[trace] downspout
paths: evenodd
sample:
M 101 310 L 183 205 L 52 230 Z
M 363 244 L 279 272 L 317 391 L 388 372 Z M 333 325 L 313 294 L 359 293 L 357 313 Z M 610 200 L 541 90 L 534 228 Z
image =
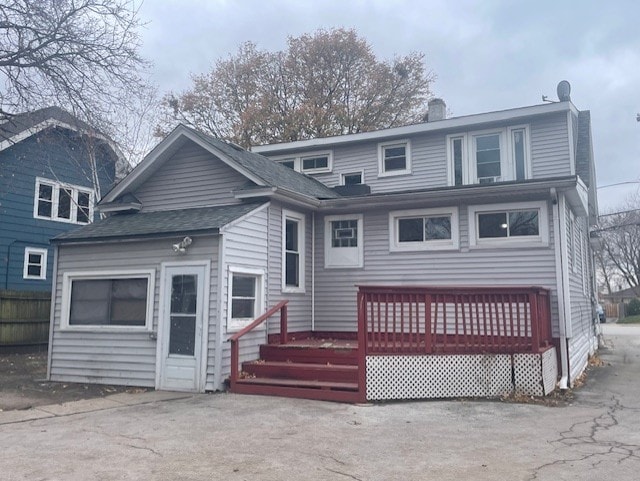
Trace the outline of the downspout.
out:
M 50 308 L 50 315 L 49 338 L 47 361 L 47 370 L 46 379 L 50 381 L 51 377 L 52 351 L 52 344 L 54 329 L 54 317 L 57 298 L 56 292 L 57 288 L 58 258 L 58 245 L 54 245 L 54 254 L 52 274 L 52 286 Z
M 312 230 L 311 234 L 312 240 L 312 254 L 311 267 L 312 271 L 311 280 L 311 331 L 314 332 L 315 330 L 315 246 L 316 242 L 315 235 L 315 211 L 312 211 Z
M 554 245 L 556 268 L 556 279 L 558 302 L 559 330 L 560 338 L 561 376 L 559 384 L 560 389 L 564 390 L 568 389 L 568 384 L 569 374 L 566 329 L 565 300 L 565 285 L 564 280 L 565 260 L 562 255 L 564 243 L 566 242 L 562 234 L 560 218 L 560 209 L 558 195 L 555 188 L 551 188 L 550 192 L 552 201 L 553 224 L 554 234 Z

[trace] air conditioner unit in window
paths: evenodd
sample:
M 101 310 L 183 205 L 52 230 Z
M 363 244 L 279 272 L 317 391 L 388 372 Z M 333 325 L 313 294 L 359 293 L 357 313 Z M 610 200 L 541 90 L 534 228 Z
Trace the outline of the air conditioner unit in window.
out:
M 484 184 L 491 183 L 499 182 L 501 179 L 501 177 L 499 176 L 493 176 L 489 177 L 479 177 L 478 180 L 480 184 Z

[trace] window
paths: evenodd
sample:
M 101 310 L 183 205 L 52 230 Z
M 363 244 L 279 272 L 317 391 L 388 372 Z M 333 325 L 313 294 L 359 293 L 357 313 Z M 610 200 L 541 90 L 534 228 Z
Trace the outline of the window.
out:
M 283 275 L 283 292 L 304 292 L 304 274 L 305 218 L 303 214 L 287 211 L 283 211 L 283 265 L 282 269 Z
M 457 208 L 440 208 L 438 209 L 421 209 L 390 212 L 389 217 L 390 245 L 390 251 L 407 251 L 457 249 L 459 245 L 458 216 Z
M 323 152 L 313 152 L 292 156 L 273 157 L 272 160 L 280 163 L 290 168 L 299 172 L 303 172 L 308 174 L 327 173 L 332 172 L 332 166 L 333 156 L 331 151 L 325 151 Z
M 545 202 L 532 202 L 528 203 L 499 204 L 469 207 L 470 246 L 490 246 L 516 244 L 548 245 L 548 233 L 547 206 Z
M 355 172 L 353 173 L 345 173 L 341 174 L 341 185 L 347 186 L 363 184 L 363 172 Z
M 411 159 L 410 144 L 409 140 L 382 143 L 378 145 L 379 169 L 379 176 L 388 176 L 408 174 L 411 173 Z
M 479 183 L 491 183 L 504 181 L 523 180 L 531 177 L 530 169 L 528 139 L 529 139 L 528 126 L 518 126 L 487 131 L 451 135 L 447 137 L 447 145 L 449 165 L 449 183 L 454 186 Z
M 227 330 L 233 331 L 241 329 L 251 322 L 260 315 L 263 309 L 262 305 L 263 301 L 263 282 L 264 274 L 263 270 L 231 266 L 229 268 L 229 288 L 227 326 Z
M 363 218 L 362 214 L 354 214 L 350 215 L 325 216 L 325 268 L 352 268 L 363 267 Z
M 93 196 L 91 190 L 81 187 L 64 184 L 41 178 L 37 178 L 35 191 L 34 214 L 35 218 L 82 224 L 86 224 L 91 221 L 93 208 L 92 204 Z
M 23 279 L 33 279 L 42 280 L 46 279 L 47 263 L 47 249 L 29 247 L 25 247 L 24 256 Z
M 70 329 L 139 329 L 146 330 L 151 328 L 153 303 L 153 292 L 155 276 L 155 270 L 138 271 L 91 274 L 79 273 L 64 273 L 63 281 L 62 327 Z

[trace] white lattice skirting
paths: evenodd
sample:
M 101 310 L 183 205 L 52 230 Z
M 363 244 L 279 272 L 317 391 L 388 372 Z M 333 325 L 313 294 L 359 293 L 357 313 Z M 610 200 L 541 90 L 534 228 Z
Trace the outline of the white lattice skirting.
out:
M 557 376 L 556 348 L 552 348 L 541 354 L 517 354 L 451 355 L 382 356 L 366 356 L 367 400 L 417 399 L 463 397 L 496 397 L 515 392 L 528 395 L 545 395 L 554 390 Z

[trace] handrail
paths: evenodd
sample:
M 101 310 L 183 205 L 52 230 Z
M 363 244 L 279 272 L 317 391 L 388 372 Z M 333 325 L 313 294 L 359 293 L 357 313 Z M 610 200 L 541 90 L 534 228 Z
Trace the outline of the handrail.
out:
M 278 311 L 280 311 L 280 340 L 283 345 L 288 341 L 287 328 L 287 308 L 288 300 L 283 300 L 268 310 L 245 327 L 228 339 L 231 344 L 231 373 L 230 377 L 231 389 L 233 390 L 238 379 L 239 373 L 239 339 L 251 331 L 264 322 Z

